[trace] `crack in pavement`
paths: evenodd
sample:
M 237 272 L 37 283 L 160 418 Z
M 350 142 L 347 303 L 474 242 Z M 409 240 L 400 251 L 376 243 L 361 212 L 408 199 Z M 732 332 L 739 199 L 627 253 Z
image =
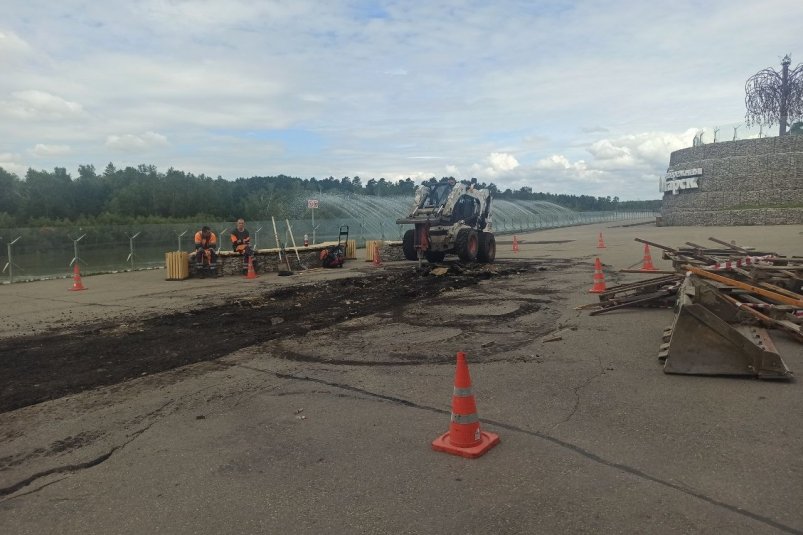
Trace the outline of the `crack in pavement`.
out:
M 111 448 L 110 450 L 96 457 L 85 462 L 54 467 L 34 474 L 7 487 L 0 488 L 0 497 L 8 496 L 0 501 L 5 502 L 23 496 L 35 493 L 50 485 L 67 478 L 62 478 L 56 481 L 50 482 L 28 492 L 14 496 L 12 494 L 42 478 L 57 473 L 65 473 L 69 474 L 96 466 L 107 460 L 117 451 L 125 447 L 148 430 L 155 424 L 157 420 L 153 421 L 143 428 L 133 433 L 128 440 Z M 142 419 L 152 416 L 162 411 L 164 408 L 173 403 L 173 400 L 167 402 L 158 408 L 143 416 Z
M 107 452 L 91 460 L 81 463 L 60 466 L 51 468 L 34 474 L 14 484 L 0 489 L 0 496 L 7 496 L 31 484 L 37 480 L 55 473 L 71 473 L 92 467 L 100 464 L 112 456 L 114 452 L 128 444 L 142 433 L 144 429 L 136 433 L 129 440 L 122 444 L 114 447 Z M 46 484 L 34 490 L 26 493 L 24 495 L 32 494 L 50 485 Z M 1 501 L 6 501 L 17 498 L 19 496 L 12 496 Z
M 593 462 L 631 475 L 643 480 L 674 490 L 712 505 L 791 534 L 803 535 L 803 530 L 797 529 L 762 515 L 708 496 L 699 491 L 654 476 L 638 468 L 606 459 L 582 447 L 542 432 L 529 430 L 504 422 L 484 419 L 483 422 L 490 425 L 542 439 L 575 453 Z M 440 414 L 450 414 L 451 411 L 417 403 L 409 400 L 388 395 L 381 394 L 346 384 L 332 382 L 306 376 L 298 376 L 267 370 L 245 365 L 240 365 L 241 367 L 261 373 L 272 374 L 278 378 L 291 380 L 312 382 L 351 391 L 408 407 Z
M 579 407 L 580 403 L 580 392 L 594 380 L 600 377 L 604 373 L 601 372 L 588 378 L 584 382 L 573 389 L 573 393 L 575 400 L 572 409 L 566 417 L 552 425 L 549 429 L 551 431 L 572 419 Z
M 580 391 L 587 387 L 591 382 L 605 374 L 605 370 L 602 364 L 601 357 L 598 353 L 597 356 L 600 369 L 598 373 L 588 378 L 584 382 L 573 389 L 575 400 L 573 407 L 569 414 L 563 419 L 557 422 L 549 428 L 551 432 L 556 428 L 572 419 L 579 407 L 580 403 Z

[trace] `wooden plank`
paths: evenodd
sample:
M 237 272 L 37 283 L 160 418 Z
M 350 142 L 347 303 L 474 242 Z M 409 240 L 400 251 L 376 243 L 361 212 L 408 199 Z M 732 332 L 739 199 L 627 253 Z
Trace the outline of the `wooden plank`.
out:
M 803 296 L 799 296 L 795 298 L 748 284 L 701 269 L 687 264 L 684 268 L 696 275 L 708 279 L 717 281 L 732 287 L 740 288 L 762 296 L 777 302 L 788 304 L 798 307 L 803 308 Z
M 676 272 L 672 270 L 659 270 L 645 271 L 634 269 L 620 269 L 619 272 L 622 273 L 629 273 L 652 274 L 668 274 L 666 275 L 676 274 Z
M 730 249 L 746 254 L 749 254 L 749 250 L 735 245 L 735 243 L 729 243 L 725 241 L 717 239 L 718 238 L 708 237 L 709 240 L 719 244 L 724 245 Z
M 669 252 L 676 253 L 677 251 L 676 249 L 653 242 L 641 239 L 642 238 L 635 238 L 635 241 L 649 245 Z

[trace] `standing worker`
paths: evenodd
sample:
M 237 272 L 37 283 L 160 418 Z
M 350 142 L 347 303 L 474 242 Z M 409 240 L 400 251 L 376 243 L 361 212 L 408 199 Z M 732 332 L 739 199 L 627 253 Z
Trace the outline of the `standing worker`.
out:
M 211 276 L 216 276 L 216 265 L 217 255 L 215 249 L 217 245 L 217 239 L 215 235 L 208 226 L 203 226 L 201 230 L 196 232 L 194 241 L 196 252 L 195 260 L 198 271 L 201 276 L 205 276 L 207 269 Z
M 256 269 L 255 264 L 257 263 L 252 260 L 253 254 L 253 250 L 250 243 L 250 236 L 249 232 L 245 227 L 245 222 L 243 218 L 239 218 L 236 223 L 236 229 L 233 230 L 230 237 L 232 243 L 233 251 L 243 254 L 243 266 L 242 271 L 244 275 L 247 274 L 248 270 L 249 260 L 254 262 L 254 269 Z

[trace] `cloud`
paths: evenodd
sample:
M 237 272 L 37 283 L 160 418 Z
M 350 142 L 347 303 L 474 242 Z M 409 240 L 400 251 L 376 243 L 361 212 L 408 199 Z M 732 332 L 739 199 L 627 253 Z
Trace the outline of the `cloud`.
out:
M 27 171 L 27 166 L 21 163 L 19 154 L 9 153 L 0 153 L 0 167 L 9 172 L 15 174 L 19 177 L 24 177 Z
M 513 171 L 521 165 L 513 154 L 502 152 L 492 152 L 480 163 L 475 163 L 470 166 L 469 174 L 473 177 L 480 179 L 487 180 L 503 179 L 508 176 L 511 176 Z M 461 178 L 466 178 L 465 173 L 458 172 L 455 174 Z M 447 169 L 459 170 L 457 166 L 452 165 L 447 167 Z
M 656 198 L 658 178 L 666 170 L 671 152 L 689 146 L 688 140 L 693 136 L 696 130 L 692 128 L 681 133 L 649 132 L 604 139 L 575 145 L 571 154 L 558 152 L 521 164 L 519 155 L 501 152 L 493 152 L 481 162 L 477 162 L 466 167 L 468 174 L 484 181 L 491 181 L 501 188 L 519 189 L 526 186 L 538 191 L 557 193 L 587 194 L 594 196 L 617 196 L 622 199 L 647 198 Z M 446 167 L 447 173 L 467 179 L 466 174 L 460 172 L 460 166 L 451 164 Z
M 632 168 L 654 169 L 667 166 L 671 152 L 690 146 L 689 140 L 693 138 L 695 129 L 689 129 L 680 134 L 653 132 L 622 136 L 617 138 L 605 138 L 592 143 L 587 150 L 594 157 L 595 165 L 601 168 L 613 169 Z
M 0 31 L 0 57 L 7 57 L 9 60 L 24 54 L 28 54 L 31 50 L 31 49 L 27 42 L 22 39 L 16 34 L 12 32 Z
M 585 162 L 582 161 L 571 163 L 564 155 L 554 154 L 546 158 L 540 160 L 534 165 L 534 169 L 538 169 L 550 171 L 564 171 L 569 169 L 586 170 Z
M 35 90 L 25 90 L 12 93 L 14 100 L 0 102 L 0 111 L 13 117 L 29 120 L 34 119 L 61 119 L 73 117 L 82 113 L 83 109 L 81 105 L 45 91 Z
M 121 135 L 109 135 L 106 140 L 105 146 L 116 151 L 131 152 L 136 152 L 158 147 L 163 147 L 168 145 L 167 137 L 154 132 L 147 132 L 140 135 L 127 134 Z
M 604 127 L 598 126 L 591 126 L 589 127 L 581 127 L 580 131 L 583 133 L 591 134 L 592 133 L 606 133 L 610 131 L 609 129 Z
M 510 171 L 519 166 L 519 163 L 512 154 L 494 152 L 490 154 L 487 159 L 490 164 L 490 167 L 496 172 L 501 172 Z
M 35 146 L 30 152 L 36 156 L 44 158 L 48 157 L 65 155 L 70 154 L 71 150 L 68 145 L 48 145 L 39 143 L 35 145 Z

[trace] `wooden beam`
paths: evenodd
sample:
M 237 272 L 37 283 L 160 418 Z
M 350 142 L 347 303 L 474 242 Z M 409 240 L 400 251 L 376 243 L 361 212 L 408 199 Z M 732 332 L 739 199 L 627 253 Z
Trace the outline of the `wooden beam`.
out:
M 704 278 L 716 281 L 735 288 L 740 288 L 767 298 L 777 302 L 792 305 L 796 307 L 803 308 L 803 296 L 798 295 L 797 299 L 785 295 L 762 288 L 748 284 L 701 269 L 687 264 L 684 268 L 696 275 Z

